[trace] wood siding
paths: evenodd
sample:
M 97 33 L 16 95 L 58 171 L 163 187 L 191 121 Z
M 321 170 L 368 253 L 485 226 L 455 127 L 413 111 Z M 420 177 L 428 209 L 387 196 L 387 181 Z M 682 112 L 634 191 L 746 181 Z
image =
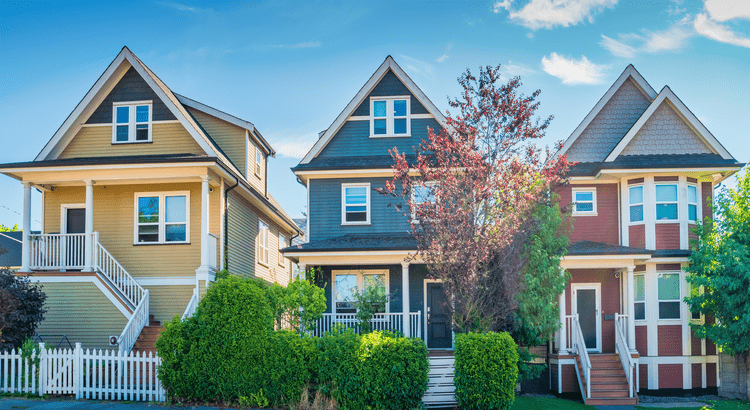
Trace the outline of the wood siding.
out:
M 657 327 L 658 341 L 659 339 L 658 348 L 658 356 L 682 356 L 682 325 L 658 325 Z
M 246 150 L 246 130 L 240 127 L 195 109 L 188 108 L 189 112 L 199 124 L 208 134 L 226 156 L 240 171 L 247 179 L 246 170 L 247 161 Z
M 702 388 L 702 364 L 698 363 L 691 363 L 692 388 Z
M 717 387 L 717 363 L 706 363 L 706 375 L 707 387 Z
M 635 344 L 636 349 L 641 356 L 647 355 L 648 351 L 648 343 L 647 330 L 647 326 L 641 326 L 635 325 Z
M 670 388 L 679 389 L 683 389 L 683 375 L 682 364 L 658 364 L 658 373 L 659 389 Z
M 565 290 L 566 294 L 566 300 L 571 302 L 566 303 L 566 315 L 570 315 L 572 307 L 571 284 L 580 283 L 601 283 L 601 294 L 602 338 L 602 353 L 615 353 L 615 329 L 614 320 L 604 320 L 604 315 L 612 315 L 615 313 L 620 313 L 620 300 L 619 279 L 615 278 L 613 269 L 570 269 L 571 279 Z
M 149 290 L 149 313 L 164 325 L 170 321 L 175 315 L 182 316 L 192 295 L 196 285 L 166 285 L 162 286 L 144 286 L 145 289 Z
M 605 243 L 615 245 L 619 245 L 618 210 L 618 184 L 605 184 L 579 185 L 569 185 L 558 190 L 561 206 L 572 206 L 572 188 L 593 188 L 596 190 L 597 212 L 597 216 L 574 216 L 574 230 L 569 236 L 571 243 L 582 241 L 591 241 Z
M 639 388 L 642 389 L 648 389 L 648 365 L 646 364 L 639 364 L 638 366 L 639 378 Z
M 83 126 L 60 154 L 59 159 L 98 157 L 177 154 L 187 154 L 206 155 L 195 140 L 180 123 L 153 123 L 152 138 L 153 142 L 124 144 L 112 144 L 112 126 Z
M 633 225 L 629 226 L 629 247 L 645 249 L 645 227 L 644 223 L 639 225 Z
M 678 223 L 671 224 L 665 224 L 657 223 L 655 226 L 655 233 L 656 249 L 680 249 L 680 228 Z
M 48 310 L 44 319 L 37 328 L 37 334 L 41 335 L 46 342 L 56 344 L 60 339 L 60 335 L 66 335 L 72 344 L 80 342 L 84 348 L 95 348 L 100 349 L 111 348 L 108 344 L 108 336 L 112 335 L 119 336 L 128 320 L 108 298 L 99 290 L 95 284 L 88 282 L 61 282 L 59 283 L 43 283 L 42 288 L 47 296 L 45 306 Z
M 370 138 L 370 121 L 347 120 L 317 157 L 326 158 L 349 156 L 389 156 L 389 150 L 396 146 L 401 153 L 414 154 L 414 147 L 418 146 L 422 140 L 427 140 L 429 136 L 428 127 L 438 131 L 442 128 L 434 118 L 411 119 L 411 137 Z
M 695 336 L 695 332 L 694 329 L 690 328 L 691 342 L 691 355 L 695 356 L 699 356 L 702 354 L 701 349 L 702 344 L 701 339 Z

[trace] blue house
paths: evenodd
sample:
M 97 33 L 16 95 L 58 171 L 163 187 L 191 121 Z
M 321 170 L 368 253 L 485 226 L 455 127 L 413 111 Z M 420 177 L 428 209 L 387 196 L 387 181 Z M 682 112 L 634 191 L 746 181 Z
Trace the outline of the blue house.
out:
M 327 309 L 315 332 L 322 333 L 338 322 L 356 328 L 355 309 L 350 305 L 354 290 L 375 285 L 391 296 L 388 306 L 372 320 L 372 328 L 399 331 L 407 336 L 424 338 L 429 348 L 451 348 L 452 332 L 442 287 L 437 281 L 428 278 L 425 265 L 413 257 L 417 249 L 416 242 L 411 235 L 408 211 L 402 198 L 385 196 L 375 191 L 392 178 L 394 161 L 388 151 L 395 147 L 413 160 L 415 149 L 423 139 L 428 139 L 428 128 L 439 131 L 446 118 L 395 61 L 389 55 L 297 166 L 292 169 L 299 181 L 307 187 L 308 200 L 307 242 L 283 249 L 284 255 L 297 263 L 301 269 L 314 267 L 322 269 L 320 281 L 326 285 Z

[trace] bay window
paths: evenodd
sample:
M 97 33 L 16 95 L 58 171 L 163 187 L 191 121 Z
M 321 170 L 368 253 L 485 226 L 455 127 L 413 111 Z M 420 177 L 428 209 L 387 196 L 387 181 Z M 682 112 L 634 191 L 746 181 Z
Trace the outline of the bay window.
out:
M 658 292 L 659 314 L 659 319 L 680 319 L 680 305 L 681 301 L 680 294 L 680 277 L 679 273 L 664 273 L 658 275 Z
M 666 221 L 664 220 L 674 221 L 678 219 L 678 205 L 677 184 L 656 184 L 655 189 L 656 215 L 656 221 Z
M 176 192 L 174 193 L 137 193 L 135 199 L 136 212 L 135 229 L 135 236 L 134 243 L 139 244 L 156 244 L 189 243 L 189 192 Z
M 645 320 L 645 274 L 634 274 L 634 312 L 635 320 Z
M 639 186 L 633 186 L 629 188 L 629 199 L 630 221 L 631 223 L 644 222 L 643 203 L 644 203 L 643 186 L 641 185 Z
M 694 222 L 698 221 L 697 207 L 698 203 L 698 193 L 697 186 L 693 185 L 688 185 L 688 222 Z

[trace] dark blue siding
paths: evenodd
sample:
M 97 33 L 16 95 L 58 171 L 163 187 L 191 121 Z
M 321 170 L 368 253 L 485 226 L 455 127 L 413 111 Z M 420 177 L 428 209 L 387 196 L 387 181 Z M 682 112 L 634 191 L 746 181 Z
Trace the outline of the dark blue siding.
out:
M 153 105 L 152 120 L 156 121 L 165 120 L 172 120 L 177 119 L 151 88 L 132 66 L 89 118 L 86 124 L 103 123 L 112 123 L 113 106 L 112 102 L 123 102 L 153 100 Z
M 389 149 L 397 147 L 399 151 L 409 154 L 413 154 L 421 141 L 428 139 L 428 127 L 437 130 L 441 129 L 439 123 L 434 119 L 411 119 L 411 137 L 370 138 L 369 121 L 347 121 L 328 143 L 317 157 L 324 158 L 351 156 L 389 155 Z
M 406 213 L 404 201 L 399 197 L 384 196 L 374 190 L 378 188 L 384 188 L 388 178 L 339 178 L 335 179 L 310 179 L 310 208 L 309 212 L 310 224 L 309 241 L 315 241 L 350 234 L 384 233 L 399 232 L 410 232 L 411 228 Z M 365 183 L 369 182 L 371 187 L 370 196 L 371 207 L 370 212 L 370 225 L 341 225 L 341 183 Z M 399 210 L 395 209 L 398 204 L 402 208 Z
M 403 312 L 403 303 L 402 270 L 402 266 L 394 266 L 396 267 L 391 267 L 390 272 L 389 290 L 391 295 L 390 302 L 390 312 Z
M 403 96 L 407 95 L 411 96 L 411 114 L 427 114 L 428 112 L 425 108 L 390 69 L 365 99 L 352 114 L 355 116 L 369 116 L 370 100 L 370 96 Z

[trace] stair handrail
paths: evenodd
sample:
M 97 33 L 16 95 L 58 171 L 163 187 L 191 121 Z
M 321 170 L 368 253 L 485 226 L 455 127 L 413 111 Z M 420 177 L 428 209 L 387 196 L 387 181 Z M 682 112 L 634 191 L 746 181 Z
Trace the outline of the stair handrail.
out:
M 139 306 L 146 291 L 104 247 L 99 241 L 99 232 L 93 232 L 93 244 L 94 248 L 93 257 L 93 263 L 94 269 L 107 279 L 122 295 L 133 306 Z
M 121 354 L 128 354 L 133 347 L 144 327 L 148 324 L 149 318 L 149 291 L 145 289 L 144 294 L 139 303 L 134 310 L 130 318 L 122 332 L 118 338 L 119 352 Z
M 635 367 L 635 363 L 630 353 L 623 331 L 623 326 L 629 318 L 628 315 L 621 315 L 615 312 L 615 326 L 616 346 L 624 370 L 626 374 L 626 378 L 628 382 L 629 397 L 634 397 L 633 374 L 633 370 Z
M 584 376 L 586 380 L 586 397 L 587 399 L 591 397 L 590 379 L 591 379 L 591 361 L 588 353 L 580 324 L 579 314 L 576 314 L 574 320 L 574 327 L 575 339 L 574 339 L 576 351 L 581 360 Z
M 194 288 L 192 297 L 191 298 L 181 318 L 181 320 L 188 318 L 193 315 L 196 311 L 198 303 L 198 289 Z

